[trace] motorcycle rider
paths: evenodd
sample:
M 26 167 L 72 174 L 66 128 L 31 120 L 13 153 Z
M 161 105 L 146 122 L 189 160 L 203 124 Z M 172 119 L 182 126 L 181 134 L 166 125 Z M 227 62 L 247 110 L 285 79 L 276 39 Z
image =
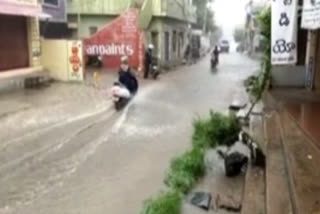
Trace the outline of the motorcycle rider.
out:
M 128 89 L 131 95 L 133 95 L 137 92 L 138 88 L 138 81 L 134 74 L 132 72 L 130 67 L 128 63 L 128 58 L 127 56 L 123 56 L 121 59 L 121 63 L 119 71 L 119 83 L 120 83 Z
M 154 47 L 153 44 L 149 44 L 148 47 L 148 48 L 145 54 L 145 67 L 144 78 L 147 79 L 152 68 L 153 52 Z
M 219 48 L 217 44 L 214 48 L 214 49 L 212 53 L 213 57 L 214 56 L 217 63 L 218 65 L 219 61 L 219 51 L 220 53 Z

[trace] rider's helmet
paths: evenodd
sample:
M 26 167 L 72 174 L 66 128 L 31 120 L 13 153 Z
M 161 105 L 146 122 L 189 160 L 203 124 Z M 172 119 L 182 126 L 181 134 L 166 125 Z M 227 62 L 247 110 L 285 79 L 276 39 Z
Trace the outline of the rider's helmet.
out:
M 128 57 L 126 56 L 122 56 L 121 59 L 121 63 L 124 64 L 128 64 Z
M 148 47 L 149 50 L 153 50 L 154 48 L 153 44 L 149 44 Z

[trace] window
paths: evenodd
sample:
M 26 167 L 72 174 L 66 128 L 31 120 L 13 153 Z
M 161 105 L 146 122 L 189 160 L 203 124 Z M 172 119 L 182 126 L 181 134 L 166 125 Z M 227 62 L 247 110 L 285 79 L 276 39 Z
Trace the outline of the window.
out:
M 169 61 L 169 56 L 170 58 L 169 53 L 169 44 L 170 36 L 169 32 L 165 32 L 165 60 L 168 61 Z
M 93 26 L 89 27 L 90 36 L 91 35 L 95 34 L 98 30 L 98 27 L 94 26 Z
M 158 48 L 159 44 L 158 46 L 159 33 L 157 32 L 152 32 L 151 35 L 151 39 L 152 43 L 154 46 L 154 51 L 157 55 L 158 53 Z
M 308 33 L 308 31 L 304 29 L 299 28 L 298 30 L 297 41 L 297 65 L 305 65 L 307 49 Z M 298 19 L 298 26 L 302 26 L 301 25 L 302 18 L 300 16 Z
M 59 5 L 59 0 L 43 0 L 43 4 L 47 5 L 52 6 L 58 7 Z
M 180 40 L 182 46 L 183 48 L 185 44 L 183 43 L 185 43 L 184 38 L 184 33 L 182 32 L 180 32 L 180 36 L 179 34 Z
M 172 40 L 172 48 L 173 52 L 176 52 L 176 47 L 177 49 L 176 45 L 177 47 L 177 32 L 175 31 L 173 31 Z

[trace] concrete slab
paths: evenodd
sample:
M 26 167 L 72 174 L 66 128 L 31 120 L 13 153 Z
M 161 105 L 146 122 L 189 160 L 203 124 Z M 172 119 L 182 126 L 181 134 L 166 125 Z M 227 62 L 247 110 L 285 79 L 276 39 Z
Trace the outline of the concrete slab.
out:
M 320 172 L 319 168 L 320 164 L 320 151 L 303 132 L 286 111 L 281 111 L 281 129 L 283 137 L 283 142 L 286 160 L 288 166 L 288 170 L 290 174 L 289 178 L 296 213 L 301 214 L 316 214 L 320 213 Z
M 238 176 L 231 178 L 225 176 L 224 162 L 215 150 L 210 150 L 206 155 L 207 174 L 204 179 L 200 181 L 198 185 L 194 188 L 193 192 L 200 192 L 202 191 L 211 193 L 213 202 L 215 201 L 217 196 L 220 195 L 221 197 L 232 196 L 235 201 L 241 203 L 244 189 L 244 183 L 245 173 L 243 173 Z M 217 209 L 214 205 L 209 212 L 204 211 L 185 202 L 183 206 L 183 214 L 199 214 L 206 213 L 225 214 L 238 213 L 236 212 L 231 212 L 224 209 Z M 249 155 L 249 151 L 247 147 L 240 143 L 236 143 L 231 149 L 230 152 L 238 151 L 244 154 Z
M 268 117 L 266 121 L 267 141 L 267 157 L 266 180 L 266 212 L 269 214 L 289 214 L 293 212 L 292 204 L 290 195 L 292 194 L 289 189 L 288 176 L 286 169 L 285 161 L 281 141 L 279 121 L 276 114 L 273 114 L 269 119 Z
M 265 173 L 263 169 L 249 165 L 247 171 L 245 182 L 245 187 L 243 199 L 242 203 L 242 207 L 241 214 L 265 214 L 266 212 L 265 201 L 266 203 L 265 196 Z

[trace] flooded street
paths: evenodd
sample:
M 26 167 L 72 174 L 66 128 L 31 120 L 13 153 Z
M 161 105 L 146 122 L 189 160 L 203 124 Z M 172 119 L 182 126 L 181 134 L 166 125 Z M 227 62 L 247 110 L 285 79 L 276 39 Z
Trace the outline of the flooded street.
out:
M 259 69 L 259 63 L 239 54 L 233 54 L 221 55 L 220 64 L 215 72 L 210 71 L 210 65 L 208 57 L 194 65 L 186 67 L 180 67 L 175 71 L 164 74 L 156 81 L 151 81 L 143 87 L 128 108 L 116 114 L 112 111 L 104 112 L 66 124 L 42 131 L 24 138 L 11 139 L 10 143 L 0 142 L 0 214 L 106 214 L 121 214 L 138 213 L 144 200 L 157 193 L 163 187 L 163 176 L 171 158 L 180 153 L 190 146 L 192 131 L 192 121 L 195 117 L 208 114 L 210 108 L 215 111 L 225 112 L 233 99 L 246 96 L 242 83 L 244 79 Z

